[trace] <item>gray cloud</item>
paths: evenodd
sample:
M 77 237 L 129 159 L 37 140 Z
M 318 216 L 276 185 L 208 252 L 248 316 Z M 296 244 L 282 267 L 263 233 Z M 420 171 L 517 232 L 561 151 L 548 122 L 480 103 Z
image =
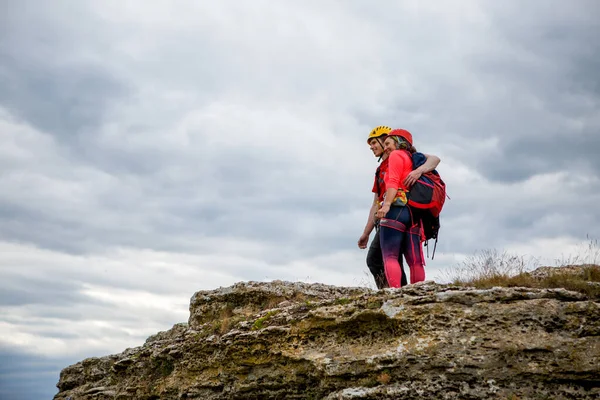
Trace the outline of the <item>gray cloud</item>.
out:
M 58 306 L 66 306 L 82 301 L 81 296 L 78 296 L 75 290 L 77 285 L 71 282 L 65 282 L 63 276 L 53 281 L 46 278 L 41 279 L 31 276 L 12 276 L 5 274 L 6 279 L 0 284 L 0 305 L 5 306 L 16 306 L 25 305 L 46 304 L 48 299 L 52 299 L 52 303 Z
M 64 365 L 68 365 L 79 360 L 72 358 L 67 358 L 51 359 L 44 357 L 32 355 L 4 348 L 0 348 L 0 398 L 4 399 L 19 400 L 51 398 L 58 392 L 55 385 L 58 381 L 60 368 Z
M 102 71 L 96 70 L 97 66 L 84 64 L 53 66 L 36 65 L 33 60 L 21 60 L 17 49 L 11 49 L 0 54 L 3 66 L 0 75 L 0 101 L 6 108 L 17 116 L 43 131 L 51 133 L 61 140 L 73 145 L 79 142 L 82 135 L 88 134 L 104 121 L 104 112 L 109 103 L 121 98 L 124 94 L 125 90 L 122 84 Z
M 0 44 L 0 103 L 14 115 L 43 131 L 53 135 L 68 146 L 77 146 L 83 137 L 90 134 L 105 120 L 108 106 L 125 96 L 128 90 L 125 84 L 98 60 L 88 54 L 92 43 L 85 43 L 83 37 L 71 30 L 76 20 L 67 19 L 67 24 L 60 12 L 60 7 L 50 7 L 25 1 L 21 3 L 12 2 L 7 4 L 7 10 L 2 19 L 4 32 Z M 71 10 L 77 14 L 77 6 Z M 82 27 L 91 20 L 81 23 Z M 87 38 L 94 38 L 88 33 Z
M 435 261 L 428 262 L 428 277 L 434 277 L 446 264 L 478 249 L 537 246 L 548 239 L 565 246 L 587 235 L 599 237 L 600 165 L 595 152 L 599 148 L 600 50 L 597 43 L 600 15 L 597 2 L 582 0 L 567 4 L 561 1 L 444 3 L 433 5 L 390 2 L 373 6 L 360 1 L 317 3 L 277 2 L 257 10 L 255 4 L 181 2 L 177 5 L 64 1 L 50 5 L 11 1 L 0 20 L 0 225 L 2 310 L 6 341 L 17 334 L 41 355 L 57 343 L 62 349 L 97 355 L 141 342 L 146 334 L 184 319 L 192 291 L 245 280 L 314 278 L 325 282 L 350 284 L 363 279 L 365 253 L 354 246 L 367 218 L 375 162 L 364 141 L 371 127 L 384 124 L 411 130 L 418 150 L 442 157 L 440 168 L 452 198 L 447 202 Z M 19 372 L 32 367 L 29 357 L 15 351 L 10 357 L 21 360 Z M 91 337 L 101 345 L 92 348 L 84 339 Z M 9 372 L 0 369 L 3 384 Z
M 207 80 L 203 69 L 195 78 L 187 68 L 167 77 L 163 73 L 183 59 L 187 43 L 165 36 L 153 47 L 145 48 L 143 55 L 156 62 L 159 54 L 170 61 L 157 69 L 157 64 L 137 75 L 153 78 L 161 88 L 174 87 L 186 76 L 194 90 L 181 92 L 175 103 L 185 106 L 177 111 L 162 94 L 143 101 L 132 92 L 123 99 L 125 74 L 119 77 L 98 65 L 72 64 L 74 71 L 63 69 L 43 74 L 55 86 L 65 88 L 45 95 L 59 111 L 46 107 L 25 120 L 58 138 L 57 156 L 66 157 L 67 165 L 81 172 L 76 180 L 82 192 L 102 181 L 106 186 L 68 213 L 57 213 L 56 204 L 47 209 L 5 201 L 11 217 L 5 221 L 2 237 L 75 253 L 102 251 L 107 246 L 147 247 L 172 251 L 194 251 L 190 244 L 208 234 L 266 240 L 291 250 L 293 258 L 346 247 L 355 234 L 344 230 L 329 234 L 342 216 L 339 205 L 358 212 L 367 201 L 350 185 L 341 186 L 344 162 L 337 167 L 312 168 L 307 157 L 298 157 L 298 147 L 252 145 L 250 140 L 238 145 L 239 124 L 224 130 L 225 122 L 192 117 L 193 123 L 172 128 L 180 120 L 210 107 L 206 94 L 219 88 L 209 85 L 200 97 L 193 95 Z M 391 96 L 381 97 L 379 108 L 367 106 L 373 101 L 349 102 L 346 118 L 356 118 L 365 131 L 376 121 L 412 128 L 420 150 L 454 155 L 492 181 L 509 183 L 522 181 L 537 174 L 581 167 L 593 171 L 598 165 L 594 155 L 596 122 L 590 120 L 596 99 L 589 108 L 572 96 L 561 96 L 569 87 L 594 87 L 576 71 L 579 65 L 594 65 L 596 52 L 586 41 L 598 26 L 592 19 L 569 30 L 570 24 L 553 20 L 553 14 L 543 14 L 530 29 L 527 14 L 512 25 L 506 23 L 516 15 L 509 7 L 487 15 L 492 25 L 479 23 L 474 10 L 466 25 L 487 34 L 487 41 L 468 37 L 443 18 L 439 21 L 459 45 L 444 49 L 441 34 L 410 33 L 440 51 L 403 65 L 404 75 L 396 79 L 396 56 L 404 58 L 418 53 L 403 43 L 397 54 L 391 53 L 382 70 L 389 78 Z M 216 74 L 216 67 L 228 63 L 235 45 L 218 29 L 214 41 L 206 49 L 211 56 L 217 42 L 223 45 L 223 51 L 211 59 L 209 75 L 223 83 L 231 77 Z M 246 59 L 245 66 L 252 74 L 233 78 L 248 93 L 262 93 L 252 76 L 265 66 L 261 60 Z M 83 45 L 59 29 L 55 37 L 60 51 L 72 50 L 75 55 L 82 53 Z M 80 115 L 97 111 L 80 141 L 64 140 L 84 126 Z M 8 109 L 25 116 L 29 112 L 14 93 L 7 91 Z M 115 56 L 101 36 L 92 36 L 88 44 L 103 54 Z M 400 17 L 371 8 L 367 14 L 408 23 L 410 14 Z M 75 81 L 91 84 L 78 95 L 75 87 L 59 83 L 62 78 L 73 76 Z M 53 132 L 58 125 L 43 123 L 44 115 L 65 115 L 65 125 Z M 416 29 L 420 23 L 416 22 L 384 32 L 384 38 L 391 40 L 405 29 Z M 37 74 L 24 72 L 21 80 L 11 79 L 12 84 L 28 93 L 27 81 Z M 82 101 L 82 114 L 64 112 L 73 108 L 64 98 Z M 299 236 L 297 227 L 312 220 L 311 236 Z M 495 145 L 480 149 L 466 143 L 497 139 Z M 142 94 L 147 83 L 137 79 L 127 85 Z M 235 206 L 219 204 L 235 187 Z M 97 26 L 102 25 L 90 9 L 79 10 Z M 190 32 L 180 29 L 170 32 L 172 38 L 189 37 Z M 572 138 L 564 147 L 557 144 L 568 128 Z M 194 54 L 185 61 L 197 67 L 204 58 Z M 16 46 L 8 51 L 16 59 L 27 60 Z M 342 93 L 341 80 L 333 79 L 329 87 Z M 569 14 L 571 23 L 579 22 L 584 11 Z M 295 85 L 274 73 L 271 77 L 291 88 Z M 52 27 L 60 18 L 55 14 L 44 23 Z M 131 59 L 120 63 L 138 68 L 142 65 Z M 569 128 L 574 118 L 579 118 L 581 129 Z M 333 154 L 333 147 L 319 149 L 314 153 Z M 369 187 L 370 172 L 362 175 L 365 188 Z M 18 23 L 11 24 L 13 31 L 24 32 Z M 278 49 L 281 43 L 274 39 L 268 45 Z M 63 146 L 73 147 L 70 154 L 61 153 Z M 71 23 L 76 30 L 84 30 L 84 24 Z M 86 103 L 85 96 L 97 99 L 99 103 Z M 439 65 L 452 65 L 453 59 L 456 65 L 440 71 Z M 42 229 L 27 229 L 33 221 Z M 34 17 L 22 12 L 23 22 Z M 13 66 L 11 75 L 23 71 Z M 302 98 L 313 89 L 296 94 Z M 466 145 L 445 148 L 455 142 Z M 320 79 L 326 75 L 302 76 Z M 145 24 L 141 30 L 153 34 Z M 308 55 L 316 49 L 304 47 Z M 315 136 L 307 136 L 307 146 Z M 297 173 L 307 168 L 306 176 Z
M 390 110 L 370 116 L 382 117 L 396 125 L 413 127 L 417 145 L 455 144 L 459 148 L 451 153 L 485 174 L 488 179 L 507 183 L 521 181 L 537 174 L 568 169 L 577 170 L 583 162 L 587 173 L 599 173 L 595 152 L 600 122 L 597 117 L 599 105 L 597 68 L 600 58 L 600 48 L 594 39 L 600 32 L 598 4 L 591 2 L 578 2 L 578 7 L 555 1 L 552 13 L 547 3 L 531 2 L 517 10 L 511 5 L 486 3 L 486 24 L 472 24 L 482 34 L 478 37 L 456 36 L 455 46 L 410 62 L 418 65 L 431 58 L 437 73 L 433 78 L 413 71 L 408 84 L 402 83 L 392 96 L 394 101 Z M 477 152 L 468 144 L 494 138 L 499 141 L 493 151 Z M 432 67 L 425 64 L 426 71 Z

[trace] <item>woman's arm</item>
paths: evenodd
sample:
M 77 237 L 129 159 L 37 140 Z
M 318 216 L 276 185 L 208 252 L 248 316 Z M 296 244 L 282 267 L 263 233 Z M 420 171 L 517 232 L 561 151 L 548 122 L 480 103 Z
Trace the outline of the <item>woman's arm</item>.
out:
M 389 212 L 391 205 L 391 204 L 394 200 L 399 189 L 395 188 L 388 188 L 386 191 L 385 198 L 383 203 L 380 209 L 377 211 L 376 216 L 379 218 L 384 218 L 387 213 Z

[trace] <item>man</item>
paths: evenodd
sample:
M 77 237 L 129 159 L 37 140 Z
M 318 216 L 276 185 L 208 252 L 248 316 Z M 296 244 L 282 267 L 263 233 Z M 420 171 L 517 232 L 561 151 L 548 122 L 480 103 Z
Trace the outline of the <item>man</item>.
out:
M 363 232 L 358 241 L 358 247 L 362 249 L 366 248 L 368 243 L 369 237 L 375 227 L 376 233 L 372 241 L 368 251 L 366 261 L 369 269 L 373 276 L 378 289 L 389 287 L 385 274 L 383 258 L 380 245 L 379 230 L 375 215 L 383 199 L 386 190 L 384 182 L 384 177 L 387 171 L 388 163 L 388 155 L 384 151 L 383 142 L 392 129 L 386 126 L 379 126 L 370 131 L 367 141 L 372 152 L 381 162 L 376 171 L 374 184 L 372 190 L 374 194 L 374 199 L 369 212 L 369 216 Z M 405 180 L 405 185 L 410 186 L 420 178 L 422 174 L 432 171 L 440 164 L 440 158 L 434 155 L 429 155 L 425 154 L 427 161 L 421 166 L 412 171 Z M 405 286 L 407 282 L 403 267 L 403 261 L 401 256 L 399 261 L 402 272 L 401 286 Z

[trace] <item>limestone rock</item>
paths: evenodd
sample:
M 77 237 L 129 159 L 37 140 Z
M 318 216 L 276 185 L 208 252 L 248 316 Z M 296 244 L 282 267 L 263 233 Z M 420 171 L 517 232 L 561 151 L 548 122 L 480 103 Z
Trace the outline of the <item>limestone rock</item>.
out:
M 480 290 L 425 282 L 400 289 L 373 290 L 276 281 L 268 283 L 248 282 L 217 290 L 196 292 L 191 299 L 189 322 L 152 336 L 141 346 L 116 355 L 87 359 L 61 371 L 56 399 L 393 399 L 479 399 L 498 398 L 531 399 L 591 399 L 600 397 L 600 303 L 581 294 L 560 289 L 499 288 Z
M 533 278 L 539 279 L 543 279 L 549 277 L 553 275 L 575 275 L 580 274 L 587 268 L 591 268 L 600 269 L 600 265 L 590 264 L 586 264 L 584 265 L 567 265 L 558 267 L 554 267 L 546 266 L 540 267 L 529 273 Z

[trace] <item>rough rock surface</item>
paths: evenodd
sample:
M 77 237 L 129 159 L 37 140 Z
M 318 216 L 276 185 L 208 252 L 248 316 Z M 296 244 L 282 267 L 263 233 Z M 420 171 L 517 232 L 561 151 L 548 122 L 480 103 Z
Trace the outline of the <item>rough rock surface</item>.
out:
M 540 267 L 529 273 L 533 277 L 539 279 L 543 279 L 553 275 L 574 275 L 581 274 L 583 268 L 587 267 L 590 268 L 600 268 L 600 265 L 592 264 L 586 264 L 582 265 L 568 265 L 557 267 L 546 266 Z
M 198 292 L 191 298 L 189 324 L 177 324 L 170 330 L 151 337 L 141 346 L 116 355 L 86 359 L 61 371 L 56 399 L 412 399 L 600 399 L 600 304 L 581 294 L 560 289 L 499 288 L 479 290 L 425 282 L 400 289 L 373 290 L 276 281 L 268 283 L 247 282 L 216 290 Z

